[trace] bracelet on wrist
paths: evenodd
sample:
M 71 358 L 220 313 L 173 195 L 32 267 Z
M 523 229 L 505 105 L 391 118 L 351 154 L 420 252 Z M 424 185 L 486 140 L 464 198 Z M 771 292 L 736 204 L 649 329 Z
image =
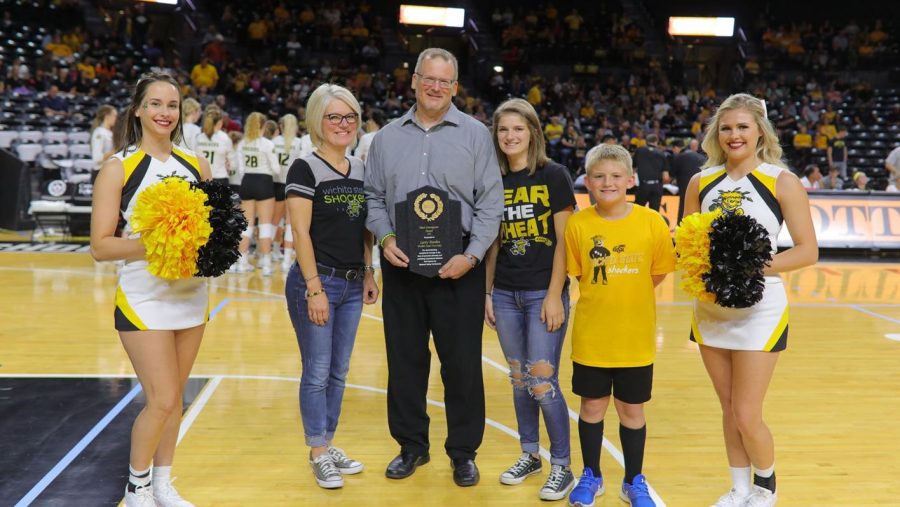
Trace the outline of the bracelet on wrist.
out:
M 363 267 L 363 271 L 366 272 L 373 273 L 374 275 L 375 270 L 374 266 L 370 265 L 366 265 Z
M 468 259 L 470 263 L 472 268 L 476 267 L 478 263 L 478 258 L 476 257 L 472 254 L 467 253 L 463 255 Z
M 325 293 L 325 291 L 324 287 L 323 287 L 318 290 L 312 292 L 306 291 L 305 294 L 305 298 L 308 299 Z
M 388 238 L 392 237 L 396 238 L 396 234 L 392 232 L 385 235 L 381 238 L 379 242 L 379 246 L 383 249 L 384 247 L 384 243 Z
M 303 279 L 307 282 L 308 282 L 314 279 L 319 277 L 319 274 L 316 274 L 308 278 Z

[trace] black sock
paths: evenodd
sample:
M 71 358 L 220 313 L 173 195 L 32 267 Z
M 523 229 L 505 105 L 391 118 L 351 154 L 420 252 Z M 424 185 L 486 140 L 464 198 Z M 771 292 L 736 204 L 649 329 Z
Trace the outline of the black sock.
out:
M 641 473 L 645 446 L 646 434 L 646 425 L 638 429 L 631 429 L 620 424 L 619 431 L 621 444 L 624 457 L 625 471 L 624 479 L 626 483 L 631 484 L 635 476 Z
M 770 477 L 762 477 L 754 473 L 754 485 L 762 487 L 767 489 L 774 493 L 776 489 L 776 481 L 775 474 L 774 471 Z
M 604 427 L 604 421 L 602 420 L 596 423 L 589 423 L 579 418 L 578 425 L 580 443 L 584 466 L 592 471 L 595 477 L 601 477 L 600 466 L 600 455 L 602 446 Z

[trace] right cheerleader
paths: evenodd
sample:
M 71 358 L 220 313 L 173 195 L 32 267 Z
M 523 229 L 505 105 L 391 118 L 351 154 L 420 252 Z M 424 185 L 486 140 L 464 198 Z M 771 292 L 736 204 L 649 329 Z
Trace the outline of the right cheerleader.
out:
M 714 303 L 695 300 L 691 328 L 691 340 L 698 343 L 702 359 L 722 407 L 724 440 L 732 479 L 732 489 L 715 503 L 715 507 L 759 507 L 776 505 L 774 439 L 762 417 L 763 401 L 780 352 L 786 348 L 788 325 L 788 305 L 780 273 L 815 264 L 819 255 L 807 194 L 798 178 L 783 165 L 781 148 L 762 101 L 747 94 L 734 94 L 721 104 L 707 128 L 702 146 L 709 158 L 703 170 L 691 179 L 686 193 L 684 213 L 720 211 L 751 216 L 768 231 L 772 246 L 773 259 L 765 269 L 765 289 L 762 301 L 748 308 L 725 308 Z M 777 238 L 783 224 L 787 226 L 794 243 L 793 247 L 777 254 Z

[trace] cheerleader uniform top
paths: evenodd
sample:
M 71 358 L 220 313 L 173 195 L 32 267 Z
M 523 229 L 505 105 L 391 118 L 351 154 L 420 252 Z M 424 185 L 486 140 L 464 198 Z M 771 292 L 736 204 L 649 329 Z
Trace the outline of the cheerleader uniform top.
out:
M 120 331 L 155 330 L 177 330 L 191 328 L 205 323 L 208 319 L 208 292 L 205 278 L 193 278 L 167 281 L 148 272 L 146 260 L 127 261 L 120 271 L 115 301 L 115 328 Z M 124 235 L 132 240 L 141 235 L 133 232 L 131 221 L 138 195 L 150 186 L 169 176 L 177 176 L 193 182 L 201 179 L 200 166 L 196 155 L 174 144 L 166 161 L 157 159 L 132 146 L 112 156 L 122 162 L 124 169 L 124 181 L 120 209 L 124 223 Z
M 750 308 L 725 308 L 714 303 L 695 300 L 690 339 L 700 344 L 723 349 L 777 352 L 786 348 L 788 329 L 788 305 L 782 280 L 779 275 L 765 276 L 765 287 L 762 300 Z M 699 192 L 701 212 L 721 211 L 751 216 L 768 231 L 773 255 L 777 252 L 777 238 L 784 221 L 780 206 L 776 197 L 776 180 L 785 169 L 772 164 L 762 163 L 747 175 L 736 181 L 728 176 L 724 166 L 717 166 L 704 169 L 700 174 Z

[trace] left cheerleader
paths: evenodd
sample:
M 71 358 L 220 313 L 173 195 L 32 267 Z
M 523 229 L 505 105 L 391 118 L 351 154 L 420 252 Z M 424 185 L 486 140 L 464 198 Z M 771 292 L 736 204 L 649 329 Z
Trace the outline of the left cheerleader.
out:
M 168 280 L 152 275 L 147 268 L 146 251 L 139 234 L 133 232 L 132 215 L 139 195 L 148 187 L 168 176 L 176 176 L 191 182 L 212 178 L 207 160 L 177 146 L 182 137 L 182 100 L 177 82 L 168 74 L 150 73 L 142 76 L 135 86 L 121 135 L 117 136 L 116 153 L 103 164 L 94 186 L 91 232 L 91 253 L 97 261 L 124 260 L 116 290 L 115 326 L 146 396 L 146 405 L 137 417 L 132 428 L 129 474 L 125 495 L 125 506 L 192 507 L 171 485 L 170 475 L 182 413 L 182 392 L 198 352 L 208 315 L 208 295 L 205 278 Z M 116 234 L 120 221 L 125 225 L 121 234 Z

